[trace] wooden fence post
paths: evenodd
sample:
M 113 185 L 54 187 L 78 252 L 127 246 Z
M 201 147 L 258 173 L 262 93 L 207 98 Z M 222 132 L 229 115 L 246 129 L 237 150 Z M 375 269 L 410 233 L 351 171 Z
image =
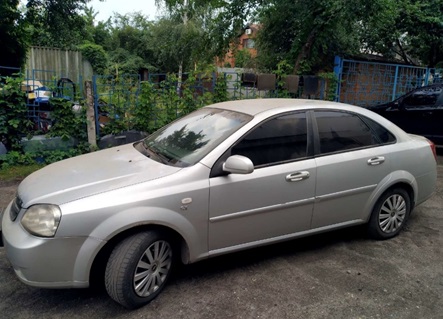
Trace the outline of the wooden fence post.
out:
M 95 114 L 94 101 L 92 81 L 85 81 L 86 100 L 87 108 L 86 112 L 87 120 L 87 126 L 88 142 L 90 146 L 90 150 L 92 151 L 97 149 L 96 132 L 96 123 Z

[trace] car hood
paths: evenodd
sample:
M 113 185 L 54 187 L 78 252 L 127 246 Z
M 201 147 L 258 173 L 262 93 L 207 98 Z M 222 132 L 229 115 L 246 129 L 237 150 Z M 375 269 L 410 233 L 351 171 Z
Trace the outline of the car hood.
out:
M 127 186 L 160 178 L 174 173 L 182 169 L 154 161 L 137 151 L 132 144 L 128 144 L 113 148 L 83 155 L 51 164 L 30 175 L 19 185 L 18 194 L 23 203 L 23 207 L 28 207 L 36 203 L 61 204 L 100 193 Z

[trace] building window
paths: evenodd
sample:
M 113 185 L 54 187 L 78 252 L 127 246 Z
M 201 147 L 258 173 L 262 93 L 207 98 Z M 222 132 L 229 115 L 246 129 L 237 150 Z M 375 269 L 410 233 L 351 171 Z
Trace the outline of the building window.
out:
M 250 39 L 244 39 L 243 42 L 243 48 L 251 49 L 255 48 L 255 42 L 254 40 L 249 38 Z

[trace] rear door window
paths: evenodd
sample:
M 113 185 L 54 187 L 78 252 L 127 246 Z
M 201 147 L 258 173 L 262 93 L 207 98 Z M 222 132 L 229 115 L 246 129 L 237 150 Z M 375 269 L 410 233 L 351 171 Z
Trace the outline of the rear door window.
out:
M 382 144 L 386 144 L 395 143 L 396 139 L 394 135 L 389 131 L 381 125 L 373 120 L 370 119 L 366 117 L 363 117 L 364 122 L 368 124 L 378 139 L 378 141 Z
M 316 122 L 317 122 L 320 151 L 321 154 L 330 153 L 373 146 L 381 143 L 376 135 L 364 121 L 359 116 L 347 112 L 331 111 L 315 111 Z

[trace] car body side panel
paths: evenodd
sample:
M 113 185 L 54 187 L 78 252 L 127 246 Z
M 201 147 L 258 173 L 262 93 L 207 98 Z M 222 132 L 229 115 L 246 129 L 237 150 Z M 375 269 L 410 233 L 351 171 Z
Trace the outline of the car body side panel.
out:
M 211 178 L 210 203 L 209 250 L 215 250 L 288 234 L 310 229 L 315 188 L 316 174 L 315 162 L 312 158 L 295 162 L 277 165 L 256 169 L 253 173 L 245 175 L 237 175 L 233 174 L 226 176 Z M 285 178 L 290 174 L 301 171 L 309 172 L 310 176 L 303 180 L 290 182 Z
M 133 227 L 152 224 L 162 225 L 178 232 L 185 240 L 189 249 L 189 262 L 206 257 L 208 250 L 207 241 L 209 182 L 209 170 L 206 166 L 198 164 L 184 169 L 176 174 L 155 180 L 80 199 L 61 205 L 62 215 L 60 225 L 54 238 L 39 238 L 28 234 L 20 224 L 24 209 L 20 213 L 16 221 L 12 222 L 9 217 L 9 209 L 6 210 L 7 217 L 3 219 L 5 245 L 10 252 L 8 256 L 12 264 L 24 269 L 18 274 L 22 280 L 30 284 L 43 287 L 67 287 L 88 286 L 89 271 L 95 257 L 106 242 L 121 232 Z M 70 247 L 61 254 L 54 254 L 54 251 L 64 250 L 61 247 Z M 60 274 L 55 277 L 52 265 L 56 266 Z M 25 270 L 32 264 L 32 272 Z M 69 244 L 65 241 L 71 241 L 77 244 Z M 32 249 L 28 249 L 28 245 L 33 245 Z M 52 244 L 53 250 L 47 247 Z M 26 256 L 32 256 L 32 261 Z M 67 259 L 69 266 L 65 265 Z
M 84 235 L 107 241 L 122 231 L 138 225 L 155 224 L 166 226 L 178 232 L 186 241 L 189 247 L 191 261 L 208 252 L 207 241 L 209 186 L 209 169 L 202 165 L 198 164 L 182 170 L 173 176 L 169 176 L 158 180 L 131 186 L 130 190 L 125 188 L 83 199 L 77 202 L 68 203 L 61 206 L 63 218 L 56 236 L 75 236 L 72 232 L 81 228 L 82 218 L 86 214 L 91 222 L 83 227 Z
M 316 200 L 312 223 L 312 228 L 316 228 L 341 223 L 346 221 L 360 219 L 362 204 L 367 202 L 371 194 L 383 178 L 388 175 L 391 170 L 392 158 L 389 152 L 393 146 L 389 146 L 376 147 L 342 153 L 323 156 L 316 158 L 317 168 L 318 172 L 317 177 Z M 373 166 L 368 164 L 368 160 L 377 157 L 384 157 L 384 162 L 378 165 Z
M 103 234 L 107 233 L 111 229 L 116 230 L 107 237 L 111 238 L 124 231 L 135 227 L 153 225 L 158 225 L 167 227 L 175 231 L 182 236 L 189 248 L 189 255 L 186 259 L 187 262 L 192 262 L 207 256 L 207 233 L 200 231 L 205 228 L 202 224 L 197 226 L 190 223 L 192 222 L 184 216 L 176 212 L 159 207 L 135 207 L 112 216 L 97 227 L 87 239 L 96 239 Z M 75 281 L 89 280 L 89 272 L 95 257 L 107 241 L 106 240 L 93 242 L 87 240 L 79 249 L 75 264 L 73 276 Z
M 366 222 L 369 221 L 372 211 L 377 201 L 389 188 L 394 187 L 394 185 L 403 184 L 409 185 L 412 189 L 413 197 L 416 198 L 418 189 L 417 188 L 417 183 L 413 175 L 408 172 L 401 170 L 395 171 L 386 176 L 382 181 L 380 181 L 366 202 L 364 207 L 361 211 L 360 218 Z M 415 200 L 412 197 L 411 200 Z

